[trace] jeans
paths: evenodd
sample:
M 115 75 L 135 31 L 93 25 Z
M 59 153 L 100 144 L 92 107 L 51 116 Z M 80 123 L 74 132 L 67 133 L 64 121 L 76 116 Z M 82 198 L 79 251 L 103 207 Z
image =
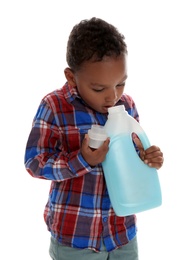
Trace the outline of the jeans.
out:
M 86 249 L 78 249 L 65 246 L 59 243 L 53 238 L 51 237 L 49 252 L 50 255 L 53 260 L 90 260 L 114 260 L 112 259 L 121 260 L 138 260 L 138 250 L 137 239 L 136 237 L 127 244 L 117 249 L 110 252 L 107 252 L 105 247 L 103 243 L 102 244 L 101 252 L 96 252 L 92 250 Z

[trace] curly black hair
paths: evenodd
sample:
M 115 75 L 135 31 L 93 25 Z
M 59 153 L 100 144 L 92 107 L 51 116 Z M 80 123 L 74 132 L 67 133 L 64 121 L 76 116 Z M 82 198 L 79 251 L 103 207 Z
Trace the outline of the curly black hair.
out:
M 117 28 L 103 20 L 95 17 L 88 20 L 83 20 L 78 24 L 75 25 L 70 33 L 67 45 L 67 50 L 66 59 L 69 67 L 74 71 L 79 70 L 82 63 L 89 60 L 96 61 L 101 61 L 104 56 L 114 56 L 116 57 L 122 54 L 127 53 L 127 46 L 125 42 L 125 38 L 117 29 Z

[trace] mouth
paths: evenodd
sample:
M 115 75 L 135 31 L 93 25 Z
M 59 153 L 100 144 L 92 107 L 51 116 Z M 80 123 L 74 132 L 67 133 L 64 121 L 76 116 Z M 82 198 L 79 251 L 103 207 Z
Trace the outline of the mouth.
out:
M 107 112 L 109 111 L 107 110 L 115 105 L 110 105 L 108 106 L 103 106 L 103 109 Z
M 116 103 L 111 103 L 113 104 L 110 103 L 109 105 L 105 105 L 104 107 L 109 108 L 115 106 Z

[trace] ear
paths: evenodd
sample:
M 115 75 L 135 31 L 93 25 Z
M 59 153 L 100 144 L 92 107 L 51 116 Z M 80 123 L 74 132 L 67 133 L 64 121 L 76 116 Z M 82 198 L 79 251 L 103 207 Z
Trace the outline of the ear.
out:
M 71 69 L 67 67 L 64 71 L 65 76 L 70 86 L 71 86 L 75 87 L 76 85 L 75 77 L 74 74 Z

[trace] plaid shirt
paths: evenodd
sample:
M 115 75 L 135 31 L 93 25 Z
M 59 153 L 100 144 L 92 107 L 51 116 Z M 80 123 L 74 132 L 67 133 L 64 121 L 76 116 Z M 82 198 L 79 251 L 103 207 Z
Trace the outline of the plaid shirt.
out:
M 95 167 L 90 167 L 81 154 L 80 149 L 84 136 L 93 124 L 104 125 L 107 119 L 107 114 L 102 114 L 95 111 L 85 104 L 79 95 L 76 88 L 72 88 L 66 83 L 63 87 L 45 96 L 42 100 L 34 118 L 33 125 L 28 140 L 25 153 L 25 166 L 28 172 L 34 177 L 51 180 L 51 184 L 48 201 L 45 208 L 44 214 L 44 218 L 51 235 L 59 242 L 67 246 L 83 249 L 86 248 L 92 249 L 99 252 L 102 238 L 108 251 L 113 250 L 125 244 L 130 240 L 134 238 L 136 234 L 136 215 L 125 217 L 117 217 L 112 208 L 107 190 L 102 168 L 101 163 Z M 138 120 L 138 114 L 134 102 L 130 96 L 123 94 L 117 105 L 124 104 L 126 109 L 134 118 Z

